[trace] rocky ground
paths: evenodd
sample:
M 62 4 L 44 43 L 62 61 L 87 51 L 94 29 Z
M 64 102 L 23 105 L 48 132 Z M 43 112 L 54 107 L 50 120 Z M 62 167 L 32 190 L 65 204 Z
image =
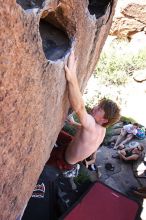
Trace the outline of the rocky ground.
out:
M 143 177 L 145 178 L 138 177 L 140 174 L 136 176 L 137 172 L 141 166 L 146 168 L 146 167 L 143 162 L 144 156 L 145 158 L 146 148 L 146 139 L 141 140 L 135 139 L 130 142 L 130 143 L 126 145 L 130 147 L 136 143 L 137 142 L 143 143 L 144 149 L 144 153 L 140 159 L 131 164 L 126 163 L 122 161 L 119 159 L 112 158 L 112 155 L 116 155 L 116 151 L 107 144 L 112 138 L 117 136 L 119 133 L 119 128 L 121 128 L 122 124 L 120 123 L 113 127 L 113 128 L 104 145 L 98 150 L 96 162 L 98 168 L 99 176 L 99 180 L 103 182 L 107 185 L 120 192 L 130 197 L 134 195 L 129 193 L 129 190 L 131 186 L 141 187 L 142 186 L 146 186 L 146 176 Z M 110 163 L 113 165 L 114 169 L 113 171 L 108 170 L 104 167 L 106 163 Z M 146 204 L 141 215 L 141 220 L 145 220 L 146 212 Z M 145 202 L 139 200 L 140 198 L 135 197 L 140 201 L 138 202 Z

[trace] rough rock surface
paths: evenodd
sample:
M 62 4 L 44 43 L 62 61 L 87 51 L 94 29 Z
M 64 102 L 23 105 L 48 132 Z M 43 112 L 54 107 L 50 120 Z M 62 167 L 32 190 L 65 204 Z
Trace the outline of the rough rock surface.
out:
M 1 2 L 1 18 L 0 22 L 1 34 L 1 56 L 0 99 L 0 144 L 1 148 L 0 171 L 1 182 L 0 187 L 0 219 L 5 220 L 16 219 L 30 197 L 34 187 L 54 144 L 58 134 L 63 124 L 69 106 L 66 89 L 66 82 L 64 74 L 64 64 L 67 60 L 70 49 L 74 48 L 75 54 L 78 58 L 77 68 L 79 81 L 81 89 L 83 90 L 96 64 L 110 28 L 114 11 L 116 0 L 114 2 L 111 15 L 109 17 L 110 9 L 108 5 L 109 1 L 102 1 L 102 4 L 94 1 L 60 0 L 33 0 L 29 1 L 19 0 L 6 0 Z
M 145 35 L 146 33 L 146 4 L 144 0 L 129 0 L 127 1 L 119 0 L 117 6 L 117 12 L 114 17 L 112 26 L 110 32 L 111 35 L 120 37 L 121 38 L 127 38 L 131 39 L 136 33 L 144 31 Z

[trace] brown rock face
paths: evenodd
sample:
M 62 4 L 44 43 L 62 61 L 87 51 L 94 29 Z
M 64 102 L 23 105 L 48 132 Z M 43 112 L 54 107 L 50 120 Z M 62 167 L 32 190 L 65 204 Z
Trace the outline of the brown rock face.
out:
M 45 163 L 48 159 L 58 134 L 63 124 L 69 105 L 67 94 L 65 77 L 64 72 L 64 64 L 67 60 L 68 54 L 73 47 L 78 58 L 78 64 L 77 68 L 79 81 L 82 91 L 93 70 L 97 61 L 109 31 L 116 1 L 112 7 L 109 0 L 105 0 L 101 2 L 92 0 L 87 1 L 67 0 L 45 0 L 6 0 L 1 2 L 1 17 L 0 21 L 1 37 L 1 57 L 0 98 L 0 145 L 1 149 L 0 170 L 0 176 L 1 180 L 0 189 L 0 220 L 14 220 L 21 212 L 28 200 Z
M 117 12 L 119 11 L 120 13 L 117 13 L 114 18 L 112 26 L 109 34 L 117 36 L 120 38 L 127 38 L 131 39 L 134 34 L 144 31 L 146 34 L 146 4 L 145 0 L 119 0 L 116 10 Z

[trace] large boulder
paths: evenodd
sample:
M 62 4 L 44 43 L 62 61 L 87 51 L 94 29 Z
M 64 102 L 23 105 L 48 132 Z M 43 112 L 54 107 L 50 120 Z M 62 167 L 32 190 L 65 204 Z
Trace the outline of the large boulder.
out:
M 117 36 L 120 38 L 126 38 L 130 39 L 133 38 L 136 33 L 140 32 L 144 32 L 146 39 L 146 5 L 145 0 L 119 0 L 117 6 L 116 13 L 114 17 L 112 26 L 110 31 L 110 35 Z
M 100 3 L 93 0 L 86 1 L 64 0 L 6 0 L 1 2 L 1 17 L 0 21 L 1 37 L 1 55 L 0 101 L 0 132 L 1 136 L 0 143 L 1 148 L 0 171 L 1 182 L 0 187 L 0 192 L 1 196 L 0 203 L 0 220 L 14 220 L 21 213 L 31 194 L 44 165 L 48 159 L 56 139 L 65 119 L 69 106 L 66 87 L 66 81 L 64 73 L 64 65 L 67 61 L 70 50 L 74 48 L 75 54 L 78 58 L 77 71 L 80 87 L 82 92 L 96 64 L 105 41 L 108 35 L 112 21 L 116 0 L 113 1 L 114 5 L 110 5 L 111 0 L 105 0 Z

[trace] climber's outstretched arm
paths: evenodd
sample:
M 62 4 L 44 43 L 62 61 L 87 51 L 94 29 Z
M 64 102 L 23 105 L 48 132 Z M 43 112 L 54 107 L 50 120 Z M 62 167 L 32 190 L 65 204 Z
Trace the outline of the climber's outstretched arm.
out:
M 91 124 L 94 120 L 87 112 L 84 103 L 84 99 L 83 101 L 82 95 L 80 91 L 78 82 L 76 72 L 76 62 L 74 54 L 72 51 L 69 57 L 67 65 L 65 65 L 65 71 L 66 77 L 68 84 L 69 96 L 69 100 L 72 107 L 77 114 L 79 118 L 80 122 L 81 123 L 83 127 L 89 128 Z

